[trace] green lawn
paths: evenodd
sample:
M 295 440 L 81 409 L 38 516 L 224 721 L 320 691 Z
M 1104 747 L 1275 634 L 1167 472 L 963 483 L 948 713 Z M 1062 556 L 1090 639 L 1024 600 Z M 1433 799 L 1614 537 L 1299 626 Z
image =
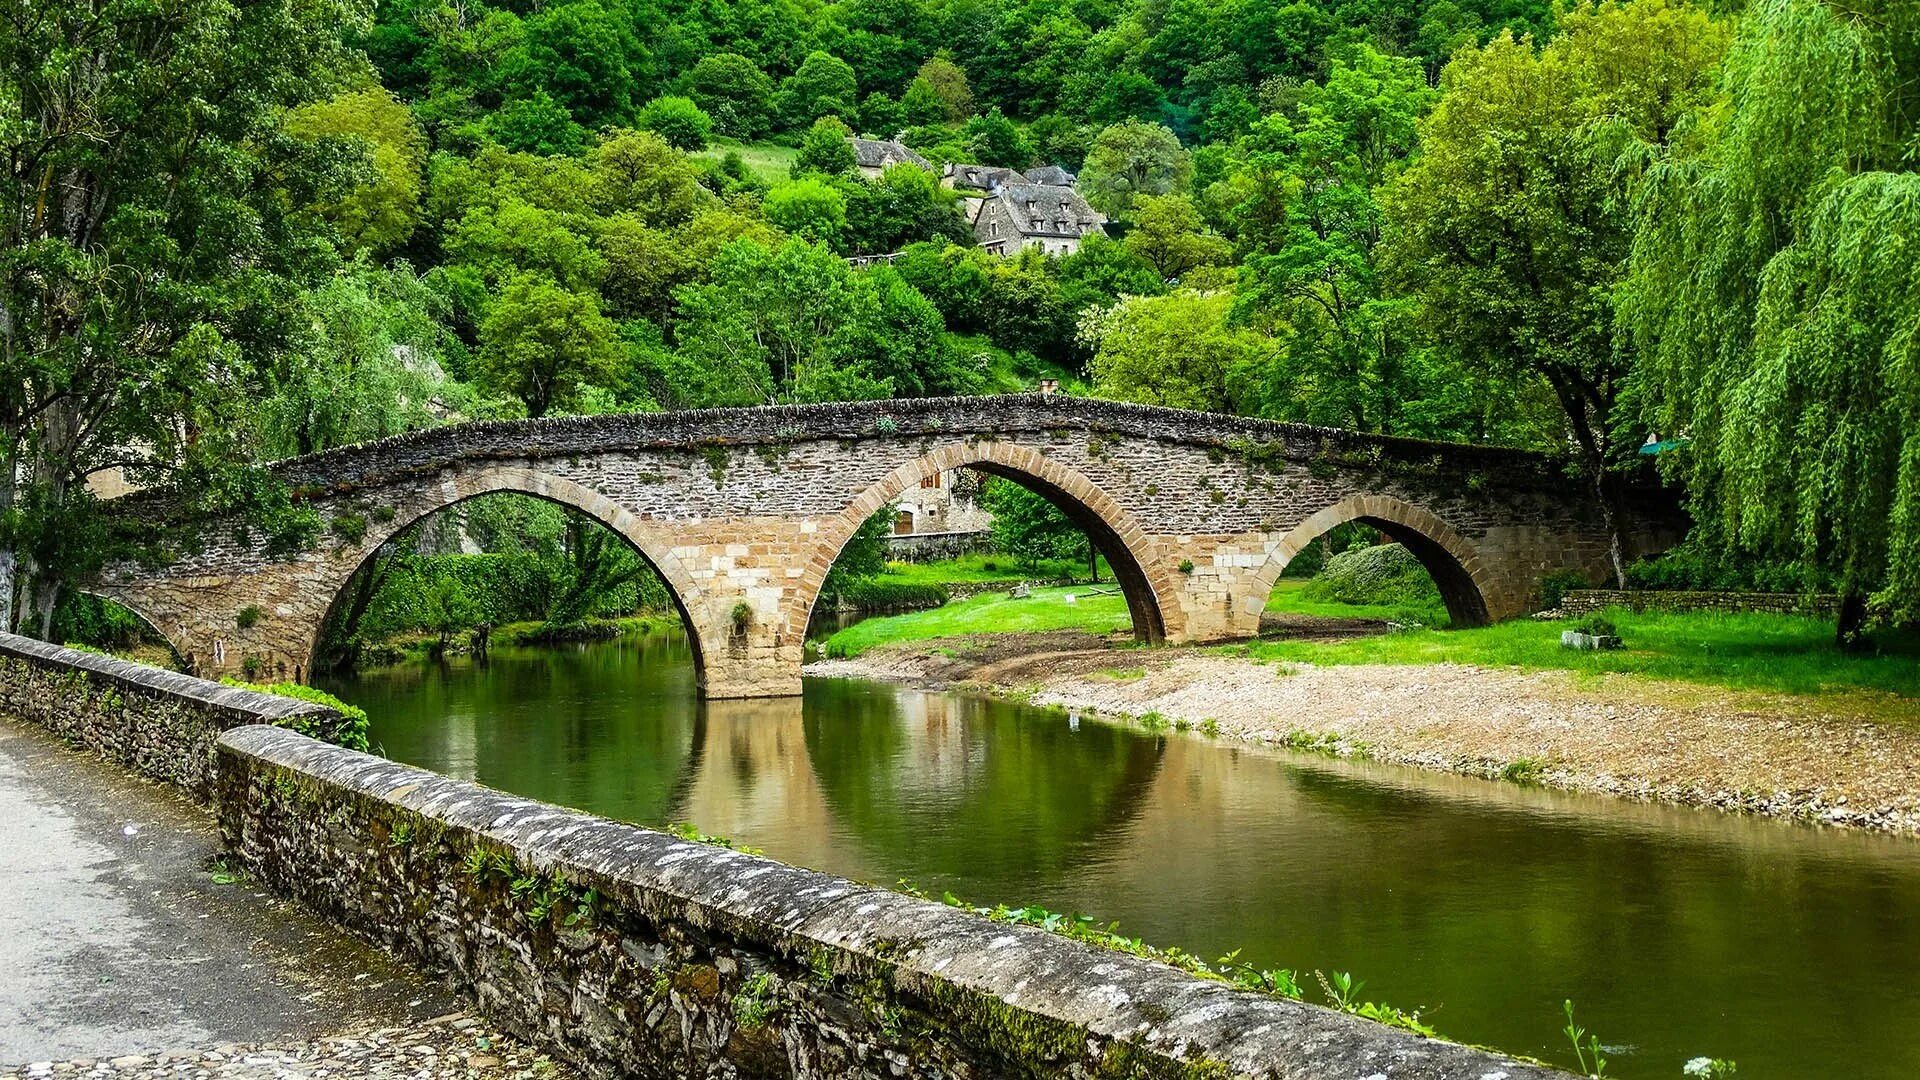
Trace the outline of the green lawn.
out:
M 1754 614 L 1637 614 L 1617 609 L 1608 613 L 1619 629 L 1626 648 L 1615 651 L 1583 652 L 1565 649 L 1558 642 L 1563 625 L 1524 619 L 1468 630 L 1421 629 L 1335 642 L 1263 641 L 1244 647 L 1255 658 L 1325 664 L 1391 663 L 1404 664 L 1452 663 L 1562 670 L 1593 674 L 1617 672 L 1734 688 L 1805 694 L 1855 690 L 1887 691 L 1904 697 L 1920 697 L 1920 634 L 1881 634 L 1881 653 L 1851 656 L 1833 646 L 1833 623 L 1813 618 Z
M 1578 652 L 1559 644 L 1563 624 L 1520 619 L 1474 630 L 1413 629 L 1337 641 L 1266 640 L 1231 647 L 1253 658 L 1319 664 L 1464 664 L 1597 674 L 1616 672 L 1716 686 L 1806 695 L 1867 690 L 1920 699 L 1920 633 L 1880 634 L 1880 653 L 1848 656 L 1834 647 L 1832 622 L 1802 617 L 1752 614 L 1637 614 L 1618 609 L 1608 614 L 1619 627 L 1627 647 L 1614 652 Z M 1118 595 L 1092 596 L 1081 586 L 1037 589 L 1029 599 L 1014 600 L 995 593 L 925 611 L 861 622 L 832 636 L 824 645 L 826 656 L 854 656 L 878 646 L 952 636 L 1071 629 L 1106 635 L 1130 626 L 1125 600 Z M 1268 610 L 1339 616 L 1399 619 L 1408 609 L 1316 603 L 1300 600 L 1297 586 L 1284 580 Z M 1068 592 L 1080 597 L 1074 605 L 1064 602 Z
M 789 179 L 790 168 L 798 153 L 798 149 L 765 142 L 745 144 L 725 138 L 714 140 L 708 148 L 694 155 L 721 161 L 729 151 L 737 151 L 749 172 L 762 181 L 769 183 L 778 183 Z
M 851 657 L 878 646 L 927 639 L 993 633 L 1005 633 L 1077 629 L 1103 635 L 1132 625 L 1124 598 L 1115 592 L 1111 595 L 1089 595 L 1087 586 L 1035 588 L 1029 597 L 1014 600 L 1001 593 L 990 593 L 924 611 L 862 621 L 829 637 L 823 647 L 824 656 Z M 1068 594 L 1076 597 L 1074 604 L 1066 601 Z
M 1276 585 L 1266 607 L 1267 612 L 1309 615 L 1336 618 L 1355 618 L 1378 619 L 1408 626 L 1440 627 L 1448 625 L 1448 616 L 1443 604 L 1436 599 L 1429 603 L 1385 604 L 1350 604 L 1309 599 L 1305 594 L 1312 580 L 1305 578 L 1282 578 Z

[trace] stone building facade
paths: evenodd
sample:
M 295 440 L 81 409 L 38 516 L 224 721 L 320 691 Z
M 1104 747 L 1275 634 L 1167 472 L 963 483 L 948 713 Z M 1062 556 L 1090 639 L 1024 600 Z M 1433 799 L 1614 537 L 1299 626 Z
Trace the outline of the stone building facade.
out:
M 720 698 L 798 693 L 804 631 L 828 569 L 863 520 L 935 477 L 965 468 L 1016 481 L 1050 498 L 1093 537 L 1125 592 L 1136 634 L 1144 640 L 1206 641 L 1251 637 L 1280 569 L 1311 540 L 1344 521 L 1364 521 L 1409 547 L 1433 573 L 1456 623 L 1475 624 L 1529 611 L 1542 574 L 1569 569 L 1601 579 L 1609 546 L 1599 509 L 1557 461 L 1527 452 L 1379 437 L 1299 425 L 1041 394 L 474 423 L 440 428 L 282 462 L 274 470 L 326 524 L 302 550 L 279 551 L 243 521 L 193 521 L 195 541 L 163 564 L 110 566 L 90 588 L 139 612 L 203 675 L 250 669 L 262 676 L 304 678 L 329 609 L 354 571 L 400 530 L 422 517 L 487 492 L 515 491 L 579 508 L 621 534 L 663 577 L 688 626 L 706 694 Z M 116 513 L 180 525 L 167 493 L 155 491 L 113 501 Z M 1650 551 L 1674 535 L 1666 500 L 1645 498 L 1640 549 Z

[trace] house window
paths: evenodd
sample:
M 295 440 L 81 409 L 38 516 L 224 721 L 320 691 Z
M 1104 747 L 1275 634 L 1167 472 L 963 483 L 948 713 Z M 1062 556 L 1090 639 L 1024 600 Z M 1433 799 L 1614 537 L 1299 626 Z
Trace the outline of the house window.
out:
M 938 472 L 923 478 L 920 483 L 921 488 L 936 489 L 940 487 L 940 475 Z
M 899 511 L 896 516 L 893 531 L 895 535 L 907 535 L 914 533 L 914 514 L 910 511 Z

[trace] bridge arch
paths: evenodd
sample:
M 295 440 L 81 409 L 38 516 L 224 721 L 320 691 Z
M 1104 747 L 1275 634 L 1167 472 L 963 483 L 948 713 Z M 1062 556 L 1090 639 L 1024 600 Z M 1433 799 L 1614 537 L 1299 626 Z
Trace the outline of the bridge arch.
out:
M 707 669 L 698 619 L 705 593 L 651 523 L 591 487 L 548 473 L 512 466 L 497 466 L 448 478 L 402 508 L 390 520 L 371 530 L 346 561 L 320 583 L 325 599 L 307 651 L 307 670 L 312 672 L 318 662 L 323 628 L 352 578 L 390 540 L 424 518 L 485 495 L 503 493 L 527 495 L 581 511 L 617 533 L 662 579 L 687 630 L 697 674 L 703 681 Z
M 1284 535 L 1254 582 L 1249 601 L 1256 620 L 1286 565 L 1311 542 L 1338 525 L 1355 522 L 1371 526 L 1407 548 L 1420 561 L 1435 582 L 1454 627 L 1483 626 L 1491 621 L 1488 599 L 1494 585 L 1474 545 L 1442 519 L 1426 509 L 1387 495 L 1355 495 L 1316 512 Z
M 941 445 L 904 464 L 863 490 L 838 516 L 820 524 L 817 541 L 797 583 L 795 601 L 790 609 L 785 632 L 794 640 L 802 640 L 830 568 L 865 520 L 927 477 L 949 469 L 969 468 L 1023 485 L 1051 501 L 1091 538 L 1099 554 L 1106 558 L 1126 600 L 1137 638 L 1158 643 L 1168 636 L 1167 613 L 1179 614 L 1179 589 L 1153 554 L 1147 535 L 1131 514 L 1084 474 L 1028 447 L 1008 442 L 979 440 Z

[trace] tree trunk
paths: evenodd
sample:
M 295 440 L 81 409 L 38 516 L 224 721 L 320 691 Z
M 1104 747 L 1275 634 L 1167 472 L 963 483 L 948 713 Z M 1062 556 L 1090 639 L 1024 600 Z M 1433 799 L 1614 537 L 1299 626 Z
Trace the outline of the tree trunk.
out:
M 1625 569 L 1625 544 L 1622 521 L 1625 515 L 1617 476 L 1595 466 L 1597 470 L 1594 481 L 1594 488 L 1602 513 L 1609 540 L 1609 554 L 1616 589 L 1626 588 Z
M 1849 587 L 1842 594 L 1839 607 L 1836 632 L 1836 643 L 1844 652 L 1864 652 L 1871 645 L 1866 633 L 1867 611 L 1867 601 L 1865 595 Z
M 1098 570 L 1098 564 L 1099 552 L 1097 547 L 1094 543 L 1091 536 L 1087 536 L 1088 548 L 1088 564 L 1091 581 L 1097 585 L 1100 580 Z

